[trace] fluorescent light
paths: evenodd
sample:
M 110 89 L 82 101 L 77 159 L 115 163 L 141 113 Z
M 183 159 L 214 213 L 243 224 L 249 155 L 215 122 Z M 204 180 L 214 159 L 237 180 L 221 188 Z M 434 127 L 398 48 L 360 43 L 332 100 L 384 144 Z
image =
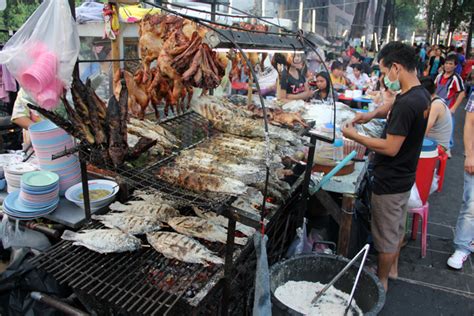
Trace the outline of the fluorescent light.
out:
M 298 25 L 298 29 L 302 29 L 303 19 L 303 0 L 300 0 L 299 7 L 299 12 Z
M 365 42 L 366 38 L 364 34 L 361 38 L 361 46 L 364 47 L 365 47 Z
M 449 32 L 448 39 L 448 44 L 446 45 L 450 46 L 452 42 L 452 37 L 453 33 L 451 32 Z
M 436 41 L 436 45 L 439 45 L 439 42 L 440 36 L 441 35 L 437 34 Z
M 347 29 L 345 30 L 344 31 L 342 35 L 342 37 L 345 37 L 347 35 L 348 31 Z
M 411 44 L 413 46 L 415 42 L 415 30 L 412 35 L 412 39 Z
M 391 25 L 389 24 L 387 32 L 386 42 L 388 43 L 390 41 Z
M 282 53 L 301 54 L 305 52 L 302 50 L 293 50 L 273 49 L 243 49 L 244 52 L 249 53 Z M 227 48 L 213 48 L 213 51 L 218 52 L 227 52 L 231 49 Z
M 229 0 L 228 14 L 232 14 L 232 8 L 231 8 L 233 5 L 233 0 Z
M 377 53 L 379 49 L 379 47 L 377 34 L 375 31 L 374 33 L 375 49 Z
M 264 0 L 262 0 L 261 6 L 262 8 L 262 16 L 265 16 L 266 8 L 266 1 Z
M 316 31 L 316 11 L 314 8 L 312 11 L 312 32 L 315 33 Z
M 395 31 L 394 38 L 395 41 L 398 41 L 398 29 L 399 28 L 395 27 Z

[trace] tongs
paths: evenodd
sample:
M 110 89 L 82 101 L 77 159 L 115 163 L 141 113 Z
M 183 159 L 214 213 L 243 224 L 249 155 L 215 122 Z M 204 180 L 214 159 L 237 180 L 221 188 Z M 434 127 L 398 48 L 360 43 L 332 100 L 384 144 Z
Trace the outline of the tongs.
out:
M 363 253 L 363 257 L 357 273 L 355 281 L 353 286 L 351 292 L 347 307 L 346 307 L 344 315 L 346 315 L 350 308 L 352 303 L 353 298 L 360 276 L 362 270 L 366 260 L 369 251 L 370 245 L 366 244 L 352 260 L 324 287 L 321 291 L 317 292 L 315 298 L 310 302 L 314 305 L 325 292 L 336 282 L 341 278 L 344 274 L 355 262 Z
M 34 153 L 35 152 L 33 148 L 32 147 L 32 143 L 29 143 L 24 151 L 23 151 L 26 156 L 23 160 L 23 162 L 25 162 L 29 160 Z M 31 149 L 32 149 L 30 153 L 28 155 L 28 150 Z

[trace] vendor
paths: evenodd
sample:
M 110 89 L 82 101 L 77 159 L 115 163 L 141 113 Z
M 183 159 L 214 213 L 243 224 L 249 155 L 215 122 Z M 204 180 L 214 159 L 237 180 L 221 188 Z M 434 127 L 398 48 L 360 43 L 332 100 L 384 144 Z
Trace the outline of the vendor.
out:
M 316 83 L 317 89 L 314 94 L 314 99 L 323 101 L 327 101 L 331 97 L 330 88 L 329 75 L 325 72 L 321 72 L 316 75 Z
M 11 118 L 11 122 L 23 128 L 23 140 L 24 146 L 30 145 L 30 140 L 28 130 L 31 125 L 42 120 L 40 116 L 36 111 L 30 109 L 27 105 L 29 103 L 34 103 L 27 94 L 23 88 L 20 88 L 18 92 L 17 98 L 14 104 Z
M 306 69 L 303 58 L 301 54 L 291 54 L 287 60 L 287 67 L 282 71 L 280 81 L 280 89 L 278 93 L 278 99 L 286 102 L 294 100 L 305 100 L 309 99 L 314 95 L 314 91 L 310 90 L 308 83 L 305 76 L 305 69 Z

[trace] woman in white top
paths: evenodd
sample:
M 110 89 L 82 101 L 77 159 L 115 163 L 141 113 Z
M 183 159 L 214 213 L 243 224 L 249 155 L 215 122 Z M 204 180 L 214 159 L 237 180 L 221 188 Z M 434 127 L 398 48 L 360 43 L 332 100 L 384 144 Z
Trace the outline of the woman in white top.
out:
M 363 72 L 363 66 L 360 64 L 355 64 L 353 68 L 353 73 L 348 75 L 348 78 L 351 83 L 351 88 L 361 90 L 368 87 L 370 79 L 367 74 Z

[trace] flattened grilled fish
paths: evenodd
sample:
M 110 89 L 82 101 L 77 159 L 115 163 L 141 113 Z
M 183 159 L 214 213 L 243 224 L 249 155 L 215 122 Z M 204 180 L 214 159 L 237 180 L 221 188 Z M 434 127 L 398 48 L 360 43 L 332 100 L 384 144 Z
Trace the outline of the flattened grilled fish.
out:
M 181 234 L 170 232 L 156 232 L 147 234 L 147 240 L 154 249 L 168 258 L 175 259 L 185 262 L 202 264 L 207 266 L 209 262 L 216 264 L 223 264 L 224 260 L 216 255 L 197 241 Z
M 231 178 L 202 173 L 181 168 L 171 167 L 162 167 L 155 175 L 157 178 L 169 183 L 174 184 L 186 189 L 198 192 L 211 192 L 233 194 L 238 195 L 244 193 L 248 187 L 240 181 Z
M 218 215 L 214 212 L 210 211 L 206 211 L 194 206 L 193 205 L 193 210 L 196 214 L 197 216 L 201 218 L 209 221 L 226 228 L 228 227 L 228 218 L 224 217 L 225 216 Z M 256 230 L 252 227 L 247 226 L 242 224 L 238 222 L 236 222 L 236 230 L 240 231 L 242 233 L 247 236 L 252 236 L 255 232 Z
M 138 250 L 141 246 L 141 240 L 125 233 L 117 229 L 94 229 L 90 230 L 84 230 L 76 233 L 65 229 L 61 238 L 65 240 L 73 241 L 73 245 L 83 246 L 89 249 L 102 254 L 109 253 L 117 253 Z
M 124 212 L 138 216 L 145 216 L 147 215 L 156 217 L 159 221 L 167 223 L 169 219 L 175 217 L 180 216 L 179 211 L 167 204 L 158 202 L 150 201 L 131 201 L 126 204 L 122 204 L 118 202 L 114 202 L 114 203 L 110 205 L 110 209 L 115 211 Z
M 112 214 L 100 215 L 92 215 L 92 218 L 101 222 L 107 227 L 112 228 L 117 228 L 122 231 L 128 234 L 135 235 L 139 235 L 144 234 L 149 232 L 153 232 L 161 229 L 160 222 L 156 216 L 144 215 L 144 216 L 125 213 L 110 213 Z
M 227 237 L 227 229 L 215 223 L 208 220 L 197 217 L 187 216 L 183 216 L 181 217 L 175 217 L 168 221 L 168 223 L 172 228 L 178 232 L 188 236 L 200 238 L 213 242 L 217 242 L 226 243 Z M 239 245 L 245 245 L 247 242 L 247 238 L 241 238 L 235 237 L 235 243 Z

